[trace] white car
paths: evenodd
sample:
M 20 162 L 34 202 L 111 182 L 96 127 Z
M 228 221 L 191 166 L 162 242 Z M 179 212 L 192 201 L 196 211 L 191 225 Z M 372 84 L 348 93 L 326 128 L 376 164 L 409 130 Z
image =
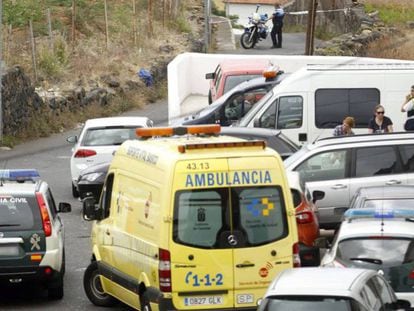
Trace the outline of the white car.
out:
M 414 211 L 413 207 L 407 208 L 392 207 L 384 204 L 384 207 L 370 208 L 361 208 L 349 209 L 345 214 L 344 219 L 335 237 L 332 245 L 321 260 L 321 266 L 325 267 L 356 268 L 372 269 L 380 272 L 393 288 L 398 298 L 408 300 L 414 306 Z
M 333 311 L 369 311 L 392 310 L 409 310 L 410 302 L 402 300 L 397 300 L 395 294 L 390 286 L 380 274 L 371 270 L 362 269 L 318 268 L 290 268 L 281 272 L 270 285 L 263 299 L 259 303 L 258 311 Z
M 79 136 L 71 136 L 67 138 L 67 142 L 74 143 L 70 163 L 72 183 L 72 193 L 74 197 L 78 197 L 77 182 L 80 172 L 86 168 L 99 163 L 110 162 L 114 153 L 125 140 L 132 139 L 136 139 L 135 129 L 143 127 L 152 127 L 154 122 L 146 117 L 110 117 L 106 118 L 99 118 L 87 120 L 84 125 Z

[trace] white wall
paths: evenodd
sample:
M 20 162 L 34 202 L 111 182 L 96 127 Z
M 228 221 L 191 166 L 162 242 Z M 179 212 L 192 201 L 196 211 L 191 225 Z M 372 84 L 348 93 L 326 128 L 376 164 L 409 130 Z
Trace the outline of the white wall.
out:
M 209 87 L 209 80 L 205 80 L 205 74 L 214 71 L 219 62 L 228 59 L 267 59 L 280 67 L 280 69 L 286 72 L 293 72 L 308 64 L 335 64 L 358 63 L 382 63 L 386 62 L 393 63 L 405 61 L 369 58 L 343 57 L 339 56 L 319 56 L 287 55 L 247 55 L 225 54 L 182 53 L 169 63 L 168 68 L 168 115 L 169 121 L 182 115 L 181 103 L 192 95 L 202 95 L 207 96 Z
M 244 25 L 248 23 L 248 17 L 251 17 L 252 15 L 256 10 L 256 4 L 242 4 L 226 3 L 226 14 L 227 16 L 232 15 L 238 15 L 239 17 L 237 24 L 241 25 L 245 26 Z M 274 10 L 274 6 L 272 5 L 260 5 L 258 12 L 259 14 L 263 14 L 267 13 L 269 18 L 270 17 L 271 17 Z M 272 24 L 270 20 L 267 24 L 270 28 Z

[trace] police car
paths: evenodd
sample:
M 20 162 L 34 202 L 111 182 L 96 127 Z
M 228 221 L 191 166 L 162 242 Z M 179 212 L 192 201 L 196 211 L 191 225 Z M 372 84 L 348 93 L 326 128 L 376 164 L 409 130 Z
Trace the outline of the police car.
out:
M 71 211 L 71 205 L 67 203 L 60 203 L 56 206 L 50 188 L 46 182 L 41 180 L 39 174 L 36 170 L 0 170 L 0 285 L 12 285 L 37 282 L 48 290 L 48 298 L 53 299 L 62 299 L 64 292 L 63 282 L 65 270 L 64 229 L 59 213 Z
M 353 267 L 377 270 L 386 278 L 396 293 L 398 298 L 408 300 L 414 306 L 414 208 L 400 208 L 385 206 L 384 207 L 370 208 L 350 209 L 345 213 L 345 217 L 334 240 L 332 247 L 326 252 L 321 262 L 321 266 L 330 267 Z

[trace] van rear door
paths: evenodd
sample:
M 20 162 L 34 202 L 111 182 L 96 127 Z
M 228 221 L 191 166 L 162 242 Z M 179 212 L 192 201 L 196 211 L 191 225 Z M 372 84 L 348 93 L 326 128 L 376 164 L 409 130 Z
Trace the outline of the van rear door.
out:
M 183 161 L 177 164 L 174 184 L 180 188 L 175 194 L 171 248 L 171 271 L 173 304 L 178 309 L 190 309 L 196 307 L 205 309 L 216 308 L 253 307 L 264 292 L 271 280 L 281 269 L 292 267 L 292 235 L 288 223 L 283 193 L 278 172 L 275 167 L 276 158 L 268 157 L 261 159 L 241 157 L 203 161 Z

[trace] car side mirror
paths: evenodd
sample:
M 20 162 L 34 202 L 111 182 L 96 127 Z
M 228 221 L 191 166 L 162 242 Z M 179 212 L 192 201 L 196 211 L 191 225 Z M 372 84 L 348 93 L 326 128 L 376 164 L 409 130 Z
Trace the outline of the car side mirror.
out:
M 71 212 L 71 204 L 64 202 L 60 202 L 58 206 L 58 210 L 60 213 L 64 213 Z
M 207 73 L 205 76 L 206 79 L 214 79 L 215 77 L 215 73 L 214 72 L 212 73 Z
M 312 202 L 314 203 L 319 200 L 321 200 L 325 197 L 325 193 L 324 191 L 316 190 L 312 192 Z
M 260 118 L 258 118 L 254 119 L 254 121 L 253 126 L 257 128 L 260 128 L 261 126 L 261 122 Z
M 89 221 L 95 220 L 99 220 L 98 213 L 99 209 L 96 208 L 96 199 L 92 196 L 90 196 L 83 199 L 83 219 Z
M 78 140 L 77 136 L 70 136 L 66 138 L 66 141 L 70 143 L 77 143 L 78 141 Z

